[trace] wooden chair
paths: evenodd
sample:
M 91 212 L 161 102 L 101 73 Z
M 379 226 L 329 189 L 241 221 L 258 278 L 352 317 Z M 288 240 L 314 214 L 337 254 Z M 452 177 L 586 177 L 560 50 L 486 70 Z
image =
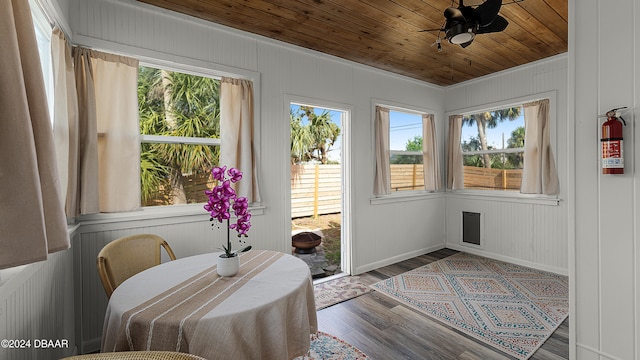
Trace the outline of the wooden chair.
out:
M 99 276 L 108 298 L 109 298 L 117 286 L 130 277 L 142 271 L 157 265 L 161 263 L 161 248 L 165 249 L 170 259 L 175 260 L 175 255 L 166 241 L 159 236 L 151 234 L 141 234 L 123 237 L 115 240 L 109 243 L 102 248 L 97 257 L 97 267 Z
M 60 360 L 207 360 L 203 358 L 192 354 L 166 351 L 126 351 L 124 352 L 113 352 L 78 355 L 64 358 Z

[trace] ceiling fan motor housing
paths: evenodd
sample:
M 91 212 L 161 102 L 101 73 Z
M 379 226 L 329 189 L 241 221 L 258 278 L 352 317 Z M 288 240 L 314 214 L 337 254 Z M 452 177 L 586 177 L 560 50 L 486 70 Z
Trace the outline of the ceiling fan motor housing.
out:
M 462 23 L 458 22 L 446 28 L 445 34 L 450 43 L 455 44 L 461 44 L 466 43 L 470 41 L 475 37 L 475 33 L 477 26 L 475 23 Z

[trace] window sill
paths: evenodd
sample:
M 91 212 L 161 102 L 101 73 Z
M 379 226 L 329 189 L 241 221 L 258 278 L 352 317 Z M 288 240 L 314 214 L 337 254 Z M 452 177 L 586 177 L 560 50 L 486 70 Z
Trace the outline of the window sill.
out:
M 139 210 L 135 211 L 115 213 L 104 213 L 78 216 L 75 220 L 77 224 L 92 224 L 109 223 L 125 221 L 138 221 L 155 219 L 174 218 L 184 216 L 201 216 L 206 219 L 207 213 L 203 208 L 204 203 L 177 205 L 166 206 L 144 207 Z M 261 204 L 253 204 L 249 206 L 252 216 L 263 215 L 265 206 Z
M 33 263 L 27 264 L 4 269 L 0 269 L 0 289 L 6 284 L 13 278 L 17 276 L 27 269 L 31 266 L 41 262 L 37 262 Z M 70 239 L 74 236 L 75 232 L 80 225 L 74 224 L 67 224 L 67 229 Z
M 448 190 L 446 196 L 449 197 L 469 199 L 486 200 L 491 201 L 510 202 L 541 205 L 554 206 L 558 206 L 561 200 L 555 196 L 531 194 L 522 194 L 518 192 L 500 191 L 464 190 Z
M 421 191 L 417 192 L 414 191 L 410 192 L 398 192 L 387 195 L 384 195 L 372 198 L 370 200 L 371 205 L 376 205 L 401 202 L 426 200 L 440 198 L 444 195 L 442 192 L 433 192 Z

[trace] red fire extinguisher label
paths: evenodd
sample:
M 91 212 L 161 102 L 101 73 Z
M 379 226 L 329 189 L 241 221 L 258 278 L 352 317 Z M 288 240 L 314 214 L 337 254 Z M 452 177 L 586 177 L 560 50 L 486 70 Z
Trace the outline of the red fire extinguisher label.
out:
M 624 168 L 623 149 L 623 140 L 615 139 L 617 140 L 606 140 L 602 139 L 602 168 Z

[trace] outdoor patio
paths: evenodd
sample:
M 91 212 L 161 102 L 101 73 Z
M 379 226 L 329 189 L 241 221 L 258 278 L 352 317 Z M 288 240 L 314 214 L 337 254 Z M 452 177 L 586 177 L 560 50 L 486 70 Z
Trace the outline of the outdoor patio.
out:
M 322 237 L 321 243 L 316 248 L 316 252 L 309 254 L 298 254 L 294 252 L 295 248 L 292 247 L 292 255 L 300 258 L 308 264 L 313 278 L 321 278 L 333 275 L 341 272 L 340 263 L 341 265 L 341 251 L 340 247 L 341 243 L 341 213 L 319 215 L 317 218 L 309 217 L 296 218 L 292 219 L 292 236 L 297 233 L 305 231 L 314 232 Z

